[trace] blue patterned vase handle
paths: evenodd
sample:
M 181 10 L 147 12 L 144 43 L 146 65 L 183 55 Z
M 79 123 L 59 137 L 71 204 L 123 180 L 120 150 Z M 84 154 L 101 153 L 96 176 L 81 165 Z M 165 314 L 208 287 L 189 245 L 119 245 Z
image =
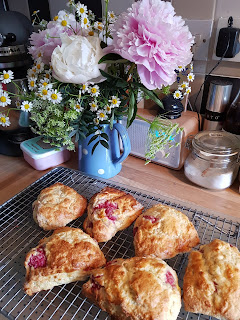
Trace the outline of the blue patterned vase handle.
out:
M 129 154 L 131 150 L 131 145 L 130 141 L 126 128 L 122 125 L 118 123 L 115 123 L 113 126 L 113 128 L 117 130 L 121 138 L 123 147 L 123 152 L 121 156 L 117 159 L 114 160 L 114 164 L 122 163 L 127 157 Z

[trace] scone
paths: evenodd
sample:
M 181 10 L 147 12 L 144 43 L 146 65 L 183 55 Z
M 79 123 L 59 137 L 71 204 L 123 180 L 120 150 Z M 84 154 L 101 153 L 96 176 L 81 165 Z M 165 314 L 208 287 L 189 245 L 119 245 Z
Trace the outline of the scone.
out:
M 27 294 L 31 295 L 42 290 L 47 290 L 52 288 L 57 285 L 66 284 L 74 281 L 85 280 L 89 274 L 91 270 L 103 266 L 106 262 L 105 258 L 99 247 L 97 242 L 80 229 L 65 227 L 54 231 L 54 232 L 50 237 L 42 239 L 37 247 L 30 250 L 25 259 L 26 277 L 26 281 L 24 285 L 24 289 Z
M 189 220 L 188 217 L 181 212 L 171 207 L 165 205 L 157 204 L 139 216 L 134 225 L 134 239 L 135 255 L 140 256 L 151 255 L 156 256 L 162 259 L 168 259 L 173 257 L 180 253 L 187 252 L 199 243 L 199 237 L 193 225 Z
M 39 195 L 36 201 L 35 200 L 32 206 L 33 208 L 33 217 L 35 221 L 39 226 L 45 230 L 52 230 L 66 226 L 70 221 L 74 220 L 83 215 L 86 209 L 87 205 L 87 200 L 73 189 L 63 184 L 59 183 L 55 183 L 49 187 L 42 190 Z
M 87 211 L 88 215 L 84 222 L 83 227 L 86 232 L 95 239 L 99 242 L 104 242 L 110 240 L 117 232 L 126 228 L 141 214 L 143 207 L 134 197 L 120 190 L 108 187 L 106 187 L 92 197 L 88 205 Z
M 178 285 L 178 280 L 175 271 L 162 260 L 158 258 L 148 257 L 135 257 L 128 259 L 117 259 L 107 263 L 105 268 L 93 270 L 89 281 L 83 285 L 82 293 L 86 296 L 103 310 L 108 312 L 111 315 L 111 319 L 122 320 L 176 320 L 181 307 L 181 291 Z
M 183 289 L 183 298 L 186 311 L 205 314 L 221 319 L 230 320 L 239 320 L 240 318 L 240 262 L 240 254 L 237 248 L 223 241 L 216 239 L 210 243 L 200 247 L 200 251 L 194 251 L 190 253 L 188 264 L 184 278 Z

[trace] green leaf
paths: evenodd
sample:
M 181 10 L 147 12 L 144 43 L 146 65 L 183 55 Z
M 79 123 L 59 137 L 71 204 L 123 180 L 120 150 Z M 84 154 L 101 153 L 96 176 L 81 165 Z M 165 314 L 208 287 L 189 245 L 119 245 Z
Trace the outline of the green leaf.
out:
M 137 104 L 134 93 L 133 91 L 130 91 L 130 96 L 128 112 L 127 124 L 127 128 L 131 125 L 136 116 L 137 110 Z
M 100 69 L 99 68 L 100 73 L 106 78 L 111 81 L 114 80 L 114 82 L 116 78 L 117 79 L 119 80 L 119 77 L 111 75 Z
M 107 61 L 113 61 L 115 62 L 117 60 L 121 60 L 123 59 L 122 56 L 118 55 L 120 54 L 112 53 L 108 53 L 110 54 L 107 54 L 100 59 L 98 63 L 99 64 L 100 64 Z M 124 60 L 126 60 L 125 58 Z
M 100 140 L 100 143 L 107 149 L 109 149 L 109 144 L 104 140 Z
M 88 145 L 92 144 L 90 143 L 92 142 L 98 138 L 98 135 L 95 135 L 89 140 Z
M 163 109 L 164 109 L 162 102 L 154 92 L 148 89 L 144 86 L 141 84 L 134 82 L 131 84 L 134 85 L 134 86 L 139 88 L 152 100 L 159 106 Z
M 113 108 L 112 114 L 110 120 L 110 128 L 112 131 L 113 128 L 113 124 L 115 111 Z
M 109 141 L 109 138 L 107 134 L 105 133 L 101 133 L 101 137 L 106 140 Z
M 92 150 L 92 154 L 93 154 L 97 146 L 100 142 L 99 140 L 98 142 L 95 142 L 97 143 L 93 146 Z

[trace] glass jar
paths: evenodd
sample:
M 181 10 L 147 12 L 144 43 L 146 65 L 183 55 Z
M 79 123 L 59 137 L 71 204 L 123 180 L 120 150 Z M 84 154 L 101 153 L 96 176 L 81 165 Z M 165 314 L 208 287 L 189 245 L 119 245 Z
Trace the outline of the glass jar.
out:
M 189 180 L 198 185 L 209 189 L 220 190 L 227 188 L 233 183 L 238 173 L 240 153 L 240 141 L 237 137 L 230 133 L 222 131 L 204 131 L 199 133 L 194 137 L 187 140 L 187 146 L 191 151 L 184 164 L 184 171 L 185 175 Z

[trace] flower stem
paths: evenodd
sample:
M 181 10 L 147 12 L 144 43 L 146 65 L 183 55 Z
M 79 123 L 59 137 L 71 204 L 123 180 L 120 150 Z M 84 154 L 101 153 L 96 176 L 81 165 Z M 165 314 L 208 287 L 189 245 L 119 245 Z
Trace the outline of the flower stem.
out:
M 105 0 L 105 21 L 106 19 L 105 24 L 105 31 L 106 43 L 107 45 L 108 31 L 108 8 L 109 0 Z
M 142 120 L 150 124 L 151 124 L 151 121 L 150 121 L 143 117 L 137 114 L 136 113 L 136 117 L 137 117 Z

